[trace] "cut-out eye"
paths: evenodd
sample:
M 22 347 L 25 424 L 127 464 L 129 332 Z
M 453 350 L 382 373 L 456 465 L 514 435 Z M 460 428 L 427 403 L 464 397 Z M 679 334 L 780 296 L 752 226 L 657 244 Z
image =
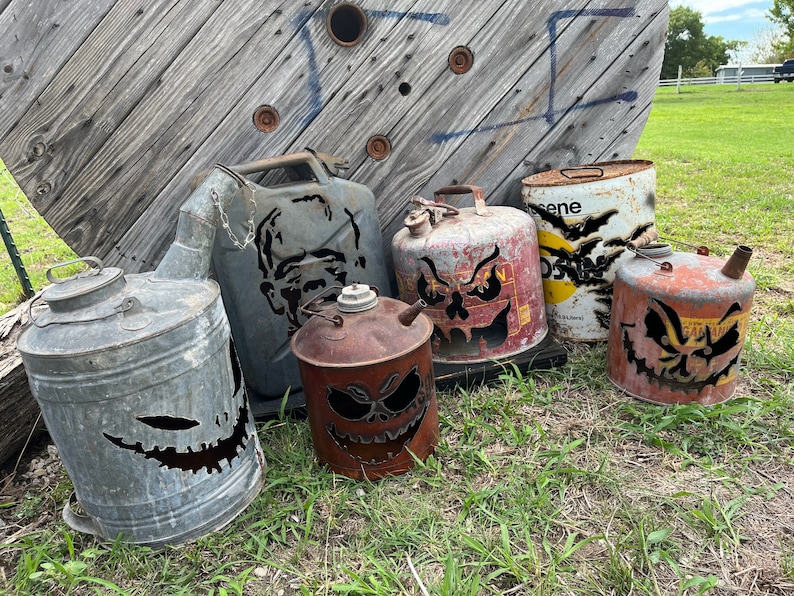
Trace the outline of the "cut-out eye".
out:
M 334 412 L 345 419 L 352 421 L 362 420 L 372 411 L 373 403 L 369 401 L 365 401 L 366 397 L 360 389 L 353 387 L 348 387 L 348 391 L 341 390 L 333 387 L 329 387 L 327 397 L 329 405 Z
M 424 276 L 420 276 L 417 285 L 417 295 L 424 300 L 428 305 L 433 306 L 442 302 L 446 299 L 446 295 L 442 293 L 431 290 L 429 284 Z
M 478 286 L 467 292 L 467 296 L 478 298 L 485 302 L 489 302 L 497 298 L 501 293 L 502 286 L 496 274 L 496 270 L 497 266 L 495 265 L 491 270 L 483 286 Z
M 186 430 L 199 425 L 199 421 L 179 417 L 163 416 L 140 416 L 135 418 L 140 422 L 154 428 L 161 430 Z
M 382 399 L 382 405 L 394 415 L 405 410 L 416 402 L 421 384 L 421 378 L 416 367 L 414 367 L 403 380 L 394 392 Z

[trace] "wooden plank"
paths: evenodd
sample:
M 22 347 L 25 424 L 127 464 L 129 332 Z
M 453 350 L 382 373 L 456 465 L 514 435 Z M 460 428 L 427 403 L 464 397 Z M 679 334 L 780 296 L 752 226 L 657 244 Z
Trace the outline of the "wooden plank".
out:
M 47 216 L 50 223 L 77 252 L 92 250 L 107 243 L 111 246 L 147 208 L 175 173 L 192 154 L 194 145 L 200 145 L 250 84 L 251 73 L 263 68 L 281 52 L 280 43 L 258 44 L 253 40 L 260 38 L 273 40 L 290 20 L 300 17 L 302 9 L 285 0 L 264 6 L 260 3 L 222 3 L 184 49 L 160 76 L 158 82 L 116 129 L 102 148 L 73 178 L 59 201 L 66 207 Z M 165 35 L 177 33 L 168 29 Z
M 60 213 L 74 208 L 63 195 L 75 172 L 84 168 L 133 109 L 158 81 L 165 67 L 188 43 L 217 7 L 215 0 L 162 0 L 154 10 L 148 0 L 125 0 L 118 2 L 25 114 L 14 132 L 13 138 L 1 146 L 4 153 L 27 157 L 21 162 L 8 164 L 22 188 L 39 190 L 31 197 L 41 215 L 57 220 Z
M 76 3 L 66 0 L 12 0 L 4 5 L 0 17 L 0 66 L 3 70 L 0 74 L 0 138 L 4 138 L 100 21 L 113 5 L 115 0 L 82 0 Z M 10 158 L 14 154 L 2 152 Z
M 328 111 L 337 109 L 329 102 L 345 92 L 344 85 L 371 62 L 371 50 L 364 47 L 347 48 L 332 42 L 325 29 L 325 18 L 332 1 L 326 1 L 303 20 L 281 35 L 286 38 L 281 55 L 253 81 L 251 87 L 201 146 L 195 152 L 179 173 L 168 184 L 157 199 L 104 259 L 111 263 L 122 261 L 128 269 L 131 260 L 152 266 L 171 241 L 178 207 L 188 195 L 188 184 L 193 175 L 217 162 L 238 163 L 261 157 L 281 154 L 296 146 L 295 140 L 308 126 L 315 127 L 317 118 Z M 256 130 L 251 123 L 253 111 L 262 104 L 272 105 L 280 112 L 281 124 L 274 133 L 264 134 Z M 380 0 L 366 4 L 368 14 L 423 13 L 421 4 Z M 372 39 L 388 39 L 401 19 L 397 16 L 370 19 L 367 35 Z M 342 136 L 335 132 L 324 136 Z M 269 44 L 271 40 L 263 39 L 262 43 Z M 421 23 L 420 19 L 409 19 Z M 425 23 L 424 28 L 433 26 Z

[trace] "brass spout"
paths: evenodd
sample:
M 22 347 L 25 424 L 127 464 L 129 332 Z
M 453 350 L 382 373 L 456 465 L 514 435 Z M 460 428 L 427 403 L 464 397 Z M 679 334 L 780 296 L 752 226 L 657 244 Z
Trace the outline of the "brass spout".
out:
M 735 250 L 733 254 L 720 271 L 726 276 L 733 279 L 741 279 L 743 276 L 753 251 L 752 248 L 746 246 L 740 245 Z
M 421 312 L 425 308 L 429 305 L 423 300 L 419 298 L 415 303 L 404 310 L 397 316 L 399 322 L 404 326 L 409 327 Z

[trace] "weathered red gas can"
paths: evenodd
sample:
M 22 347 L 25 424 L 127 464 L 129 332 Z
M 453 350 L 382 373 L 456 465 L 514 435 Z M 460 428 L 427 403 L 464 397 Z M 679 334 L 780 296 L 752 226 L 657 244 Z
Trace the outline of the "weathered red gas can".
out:
M 607 370 L 610 380 L 629 395 L 658 404 L 678 404 L 696 402 L 706 405 L 723 402 L 735 393 L 741 352 L 747 332 L 755 284 L 751 275 L 745 271 L 752 249 L 741 245 L 727 262 L 710 256 L 702 249 L 699 254 L 673 252 L 667 244 L 637 249 L 637 256 L 624 262 L 616 272 L 607 354 Z
M 526 212 L 507 206 L 486 206 L 483 190 L 475 186 L 449 186 L 435 191 L 433 203 L 416 196 L 413 201 L 417 208 L 405 220 L 406 227 L 395 235 L 392 242 L 395 272 L 400 298 L 409 303 L 421 299 L 429 305 L 424 311 L 434 323 L 433 359 L 438 362 L 483 362 L 513 356 L 537 345 L 547 335 L 547 328 L 535 222 Z M 473 194 L 475 206 L 458 209 L 445 202 L 445 194 Z
M 311 317 L 291 339 L 291 349 L 297 358 L 305 395 L 310 429 L 318 458 L 334 471 L 356 479 L 374 479 L 405 472 L 413 466 L 416 458 L 423 461 L 433 452 L 440 435 L 430 343 L 432 323 L 421 311 L 425 304 L 419 302 L 412 306 L 388 297 L 380 297 L 366 284 L 353 284 L 342 289 L 335 305 L 316 306 L 321 294 L 302 308 L 304 314 Z

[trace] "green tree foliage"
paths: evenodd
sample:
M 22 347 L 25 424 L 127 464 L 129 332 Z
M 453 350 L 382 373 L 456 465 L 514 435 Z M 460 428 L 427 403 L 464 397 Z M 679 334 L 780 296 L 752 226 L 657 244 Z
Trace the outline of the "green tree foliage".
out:
M 767 17 L 782 28 L 783 34 L 780 39 L 772 45 L 778 57 L 794 57 L 794 0 L 774 0 L 773 6 L 770 10 Z
M 662 79 L 676 78 L 680 64 L 684 76 L 713 76 L 717 67 L 729 63 L 729 52 L 738 48 L 741 42 L 724 40 L 721 36 L 709 36 L 705 34 L 702 14 L 684 5 L 670 9 L 668 33 L 665 48 L 665 54 L 661 74 Z

